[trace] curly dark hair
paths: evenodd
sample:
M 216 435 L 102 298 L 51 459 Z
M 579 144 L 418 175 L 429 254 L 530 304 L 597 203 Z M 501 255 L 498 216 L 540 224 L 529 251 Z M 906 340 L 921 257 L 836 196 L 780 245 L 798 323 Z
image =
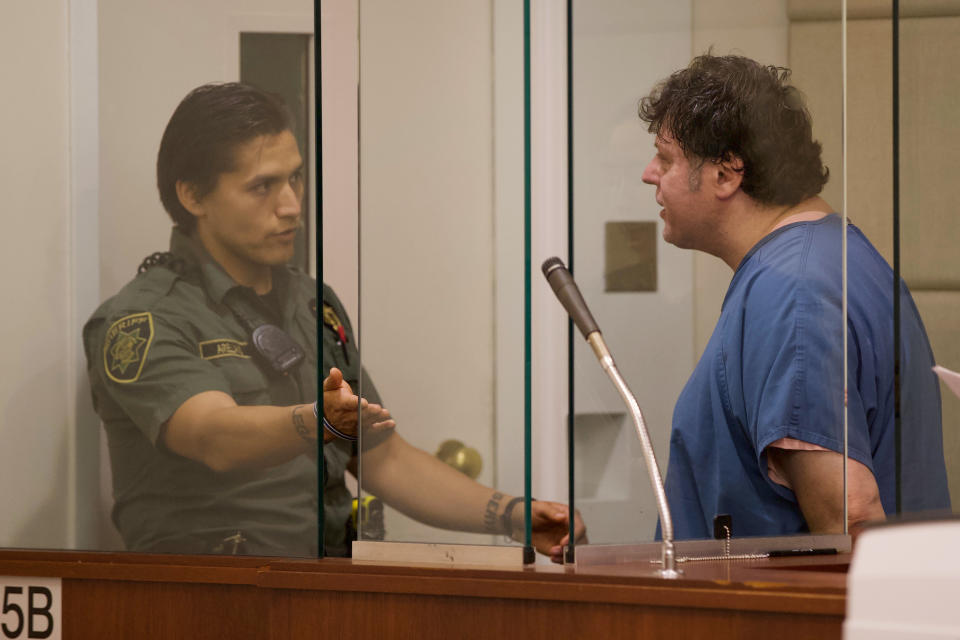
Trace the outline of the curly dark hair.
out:
M 799 90 L 788 84 L 791 70 L 773 66 L 765 66 L 742 56 L 715 56 L 708 53 L 693 59 L 688 67 L 678 71 L 660 83 L 639 104 L 639 115 L 653 134 L 669 133 L 688 157 L 698 161 L 726 162 L 738 157 L 742 162 L 742 190 L 763 205 L 794 205 L 820 193 L 830 173 L 821 161 L 821 144 L 813 139 L 810 115 Z
M 262 135 L 272 135 L 292 130 L 292 116 L 280 97 L 248 85 L 230 82 L 205 84 L 191 91 L 179 104 L 172 115 L 162 136 L 157 161 L 157 184 L 162 204 L 177 226 L 186 232 L 192 232 L 196 225 L 196 219 L 181 203 L 176 192 L 176 182 L 182 181 L 192 185 L 199 199 L 213 191 L 221 174 L 235 169 L 234 153 L 238 146 Z

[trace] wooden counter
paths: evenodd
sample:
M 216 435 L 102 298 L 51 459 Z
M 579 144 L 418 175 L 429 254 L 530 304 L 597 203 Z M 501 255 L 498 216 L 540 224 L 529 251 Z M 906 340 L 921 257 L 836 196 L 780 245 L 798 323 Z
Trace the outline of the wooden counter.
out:
M 592 567 L 588 570 L 548 566 L 512 569 L 364 563 L 338 559 L 296 559 L 0 550 L 0 576 L 62 577 L 63 639 L 68 640 L 115 638 L 248 638 L 252 639 L 327 638 L 578 638 L 582 637 L 705 638 L 840 638 L 845 606 L 847 556 L 685 563 L 683 578 L 666 581 L 652 576 L 648 568 L 628 565 Z

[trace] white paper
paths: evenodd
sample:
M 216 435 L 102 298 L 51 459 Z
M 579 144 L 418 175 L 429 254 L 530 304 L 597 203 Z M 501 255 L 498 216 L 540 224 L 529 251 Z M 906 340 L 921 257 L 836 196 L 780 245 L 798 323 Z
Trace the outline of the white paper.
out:
M 960 396 L 960 373 L 955 372 L 938 365 L 933 367 L 933 370 L 959 398 Z

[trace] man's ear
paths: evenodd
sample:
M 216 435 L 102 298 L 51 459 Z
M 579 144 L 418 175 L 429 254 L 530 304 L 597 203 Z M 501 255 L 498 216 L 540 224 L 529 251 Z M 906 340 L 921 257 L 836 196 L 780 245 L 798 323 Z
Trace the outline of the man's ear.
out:
M 197 197 L 197 192 L 196 187 L 192 184 L 178 179 L 175 185 L 177 196 L 180 203 L 186 210 L 196 217 L 200 217 L 204 214 L 201 199 Z
M 740 188 L 743 178 L 743 160 L 737 156 L 731 155 L 730 157 L 719 162 L 715 163 L 717 196 L 721 199 L 726 199 L 733 196 Z

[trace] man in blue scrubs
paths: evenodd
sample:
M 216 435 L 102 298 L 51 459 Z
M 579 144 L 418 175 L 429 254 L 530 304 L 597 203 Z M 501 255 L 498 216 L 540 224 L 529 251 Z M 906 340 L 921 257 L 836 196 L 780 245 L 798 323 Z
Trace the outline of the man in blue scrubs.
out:
M 709 538 L 715 515 L 730 514 L 735 536 L 841 532 L 843 528 L 843 435 L 844 413 L 841 219 L 819 194 L 828 177 L 801 94 L 788 83 L 790 70 L 764 66 L 743 57 L 703 55 L 661 83 L 640 103 L 640 116 L 655 136 L 656 154 L 643 173 L 643 181 L 655 186 L 665 240 L 679 247 L 700 250 L 722 259 L 734 272 L 715 331 L 675 407 L 666 485 L 677 538 Z M 893 308 L 893 273 L 859 229 L 849 225 L 848 240 L 848 522 L 854 533 L 861 524 L 896 512 Z M 920 317 L 905 285 L 901 284 L 902 475 L 899 479 L 903 512 L 950 508 L 942 446 L 939 387 L 931 368 L 934 359 Z

